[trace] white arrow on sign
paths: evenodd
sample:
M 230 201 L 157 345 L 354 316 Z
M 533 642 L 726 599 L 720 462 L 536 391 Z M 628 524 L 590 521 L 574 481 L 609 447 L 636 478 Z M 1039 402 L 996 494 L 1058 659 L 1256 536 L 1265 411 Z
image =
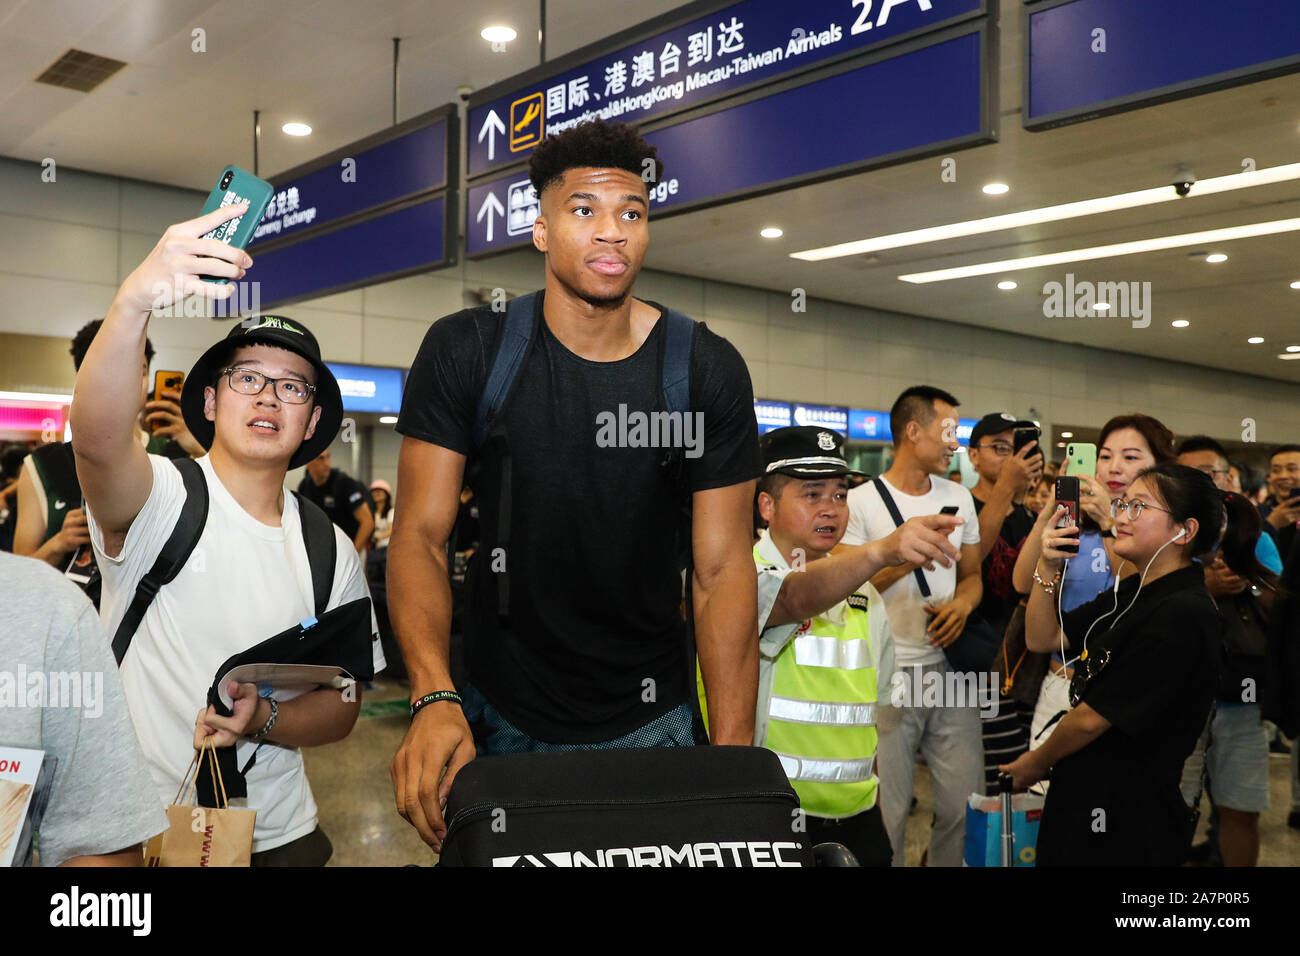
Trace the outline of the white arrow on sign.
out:
M 481 222 L 487 215 L 486 240 L 490 244 L 493 240 L 494 213 L 504 216 L 505 210 L 502 204 L 493 191 L 489 191 L 488 195 L 481 205 L 476 217 L 476 221 Z
M 477 138 L 480 143 L 484 140 L 485 136 L 488 137 L 488 161 L 494 161 L 495 141 L 495 133 L 505 134 L 506 128 L 504 123 L 494 110 L 490 110 Z

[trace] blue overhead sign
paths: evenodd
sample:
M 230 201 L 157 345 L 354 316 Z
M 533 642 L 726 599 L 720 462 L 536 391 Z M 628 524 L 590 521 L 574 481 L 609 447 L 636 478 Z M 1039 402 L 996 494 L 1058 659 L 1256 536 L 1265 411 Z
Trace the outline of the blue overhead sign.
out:
M 403 370 L 398 368 L 326 362 L 338 382 L 345 411 L 384 413 L 396 413 L 400 410 L 403 387 Z
M 449 104 L 351 144 L 273 178 L 274 195 L 249 247 L 256 264 L 248 279 L 259 282 L 260 307 L 265 308 L 387 280 L 455 262 L 458 121 L 456 108 Z
M 1025 6 L 1024 127 L 1032 129 L 1049 128 L 1300 69 L 1300 4 L 1295 0 L 1202 0 L 1061 0 Z
M 847 436 L 850 441 L 869 441 L 892 442 L 892 431 L 888 411 L 876 410 L 849 409 Z M 974 419 L 958 418 L 956 436 L 960 445 L 968 445 L 971 433 L 978 420 Z
M 750 0 L 728 3 L 706 2 L 691 4 L 495 86 L 471 98 L 468 118 L 467 173 L 471 177 L 523 161 L 544 136 L 594 118 L 643 123 L 841 58 L 985 13 L 987 0 Z
M 302 300 L 331 294 L 435 268 L 446 262 L 448 229 L 448 198 L 440 195 L 294 243 L 266 251 L 250 250 L 255 263 L 247 278 L 259 281 L 260 310 Z
M 665 162 L 665 180 L 651 187 L 651 216 L 733 200 L 992 139 L 991 94 L 992 40 L 983 21 L 866 57 L 836 68 L 837 72 L 778 85 L 769 91 L 698 111 L 643 134 Z M 537 199 L 527 187 L 526 170 L 477 182 L 468 189 L 467 255 L 474 256 L 529 244 Z

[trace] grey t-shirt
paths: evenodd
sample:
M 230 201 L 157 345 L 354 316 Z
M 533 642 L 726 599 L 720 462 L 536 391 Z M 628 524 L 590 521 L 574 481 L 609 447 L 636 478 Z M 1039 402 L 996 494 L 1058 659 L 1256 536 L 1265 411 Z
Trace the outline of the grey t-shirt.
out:
M 57 762 L 51 793 L 38 834 L 40 865 L 54 867 L 73 857 L 111 853 L 144 841 L 167 828 L 167 820 L 136 740 L 109 641 L 91 604 L 79 589 L 46 563 L 0 552 L 0 688 L 8 680 L 10 691 L 0 703 L 0 745 L 42 751 Z M 33 689 L 44 686 L 44 699 Z

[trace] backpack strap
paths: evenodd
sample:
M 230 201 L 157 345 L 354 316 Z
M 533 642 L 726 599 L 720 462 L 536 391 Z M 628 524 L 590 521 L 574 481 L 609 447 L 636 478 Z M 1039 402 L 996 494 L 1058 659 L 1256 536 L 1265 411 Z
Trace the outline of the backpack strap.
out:
M 896 526 L 900 527 L 905 523 L 897 506 L 883 481 L 880 477 L 875 477 L 872 482 Z M 931 593 L 924 574 L 920 568 L 915 568 L 914 572 L 922 597 L 929 597 Z
M 667 322 L 662 371 L 662 389 L 668 411 L 686 414 L 690 412 L 690 361 L 691 347 L 696 323 L 683 313 L 670 309 L 665 312 Z
M 318 618 L 327 608 L 332 586 L 337 554 L 337 541 L 333 524 L 324 511 L 312 501 L 294 491 L 294 496 L 298 500 L 301 529 L 309 563 L 313 590 L 314 613 Z
M 488 437 L 495 417 L 503 406 L 525 357 L 534 331 L 534 307 L 537 296 L 535 292 L 509 300 L 501 341 L 477 408 L 472 436 L 475 449 L 481 447 Z
M 145 613 L 161 588 L 175 578 L 188 559 L 201 536 L 208 512 L 208 490 L 201 468 L 197 462 L 189 458 L 173 460 L 173 464 L 181 474 L 185 490 L 185 499 L 175 525 L 152 567 L 139 582 L 135 593 L 113 637 L 112 648 L 117 664 L 121 665 L 136 631 Z

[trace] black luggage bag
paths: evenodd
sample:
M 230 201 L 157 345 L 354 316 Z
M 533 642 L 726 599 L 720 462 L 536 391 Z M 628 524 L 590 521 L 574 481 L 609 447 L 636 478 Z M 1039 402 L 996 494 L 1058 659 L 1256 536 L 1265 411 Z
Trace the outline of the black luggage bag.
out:
M 527 754 L 479 758 L 464 767 L 455 779 L 445 810 L 448 829 L 440 861 L 443 866 L 605 867 L 610 866 L 813 866 L 814 858 L 796 796 L 775 754 L 761 747 L 701 746 Z

